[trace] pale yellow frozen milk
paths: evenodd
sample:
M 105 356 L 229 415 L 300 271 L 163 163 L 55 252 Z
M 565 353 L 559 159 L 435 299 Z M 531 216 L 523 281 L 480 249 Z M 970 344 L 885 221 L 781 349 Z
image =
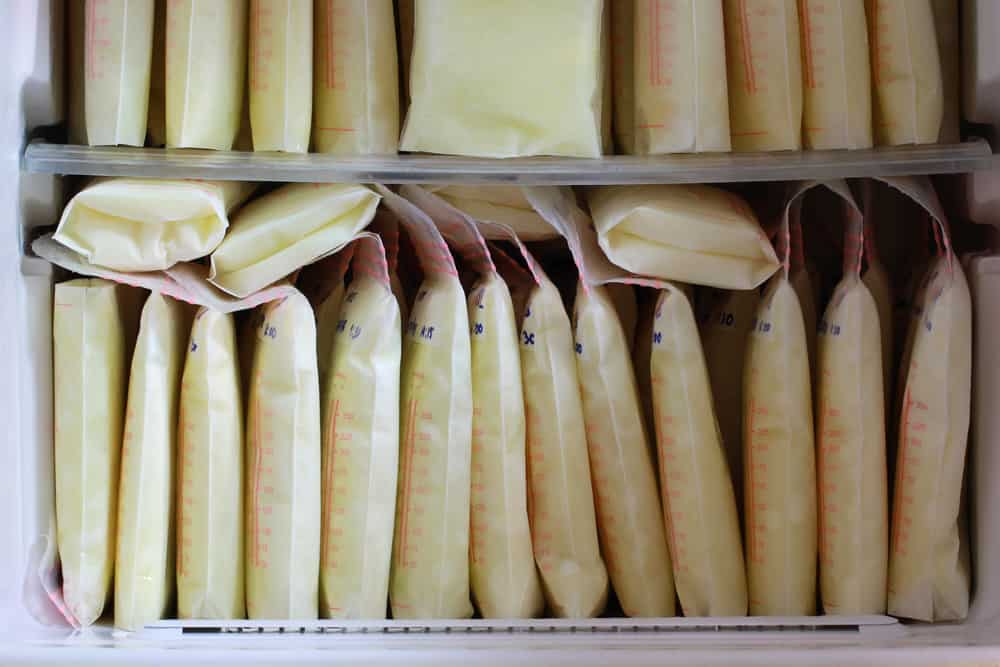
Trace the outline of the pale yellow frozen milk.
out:
M 482 221 L 501 223 L 511 228 L 522 241 L 536 241 L 558 237 L 558 232 L 536 212 L 519 186 L 485 186 L 447 185 L 426 188 L 471 218 Z M 489 234 L 490 230 L 485 228 L 484 233 Z
M 615 85 L 631 86 L 634 96 L 632 118 L 623 118 L 621 123 L 634 123 L 634 153 L 652 154 L 729 151 L 731 146 L 722 0 L 617 0 L 617 4 L 635 4 L 634 25 L 629 26 L 628 41 L 614 46 L 631 51 L 633 81 Z
M 868 253 L 866 257 L 868 266 L 862 276 L 862 280 L 868 289 L 875 302 L 879 320 L 881 341 L 884 402 L 887 419 L 892 405 L 894 369 L 893 293 L 889 275 L 885 268 L 873 254 Z
M 600 551 L 582 402 L 578 380 L 571 325 L 557 288 L 544 274 L 538 272 L 540 282 L 528 297 L 521 332 L 521 365 L 527 427 L 527 442 L 532 543 L 549 609 L 558 617 L 581 618 L 597 616 L 604 610 L 608 592 L 608 574 Z
M 313 0 L 250 0 L 249 35 L 248 55 L 250 116 L 254 151 L 278 151 L 302 153 L 308 152 L 312 117 L 313 59 Z
M 969 290 L 958 259 L 950 253 L 934 260 L 919 301 L 920 315 L 912 321 L 912 346 L 906 371 L 896 466 L 890 548 L 888 612 L 892 615 L 927 621 L 959 620 L 967 617 L 970 595 L 970 569 L 968 543 L 960 536 L 959 513 L 970 417 L 972 360 L 971 355 L 971 306 Z
M 816 292 L 812 283 L 812 278 L 805 266 L 799 266 L 792 271 L 789 277 L 789 281 L 796 293 L 801 311 L 807 346 L 811 377 L 815 377 L 817 353 L 817 331 L 818 319 L 815 298 Z
M 314 89 L 312 139 L 315 151 L 323 153 L 348 154 L 396 153 L 399 136 L 399 87 L 393 0 L 319 0 L 315 3 L 314 68 Z
M 609 294 L 605 287 L 579 283 L 574 308 L 575 350 L 591 466 L 600 541 L 612 584 L 625 614 L 632 617 L 672 616 L 675 611 L 673 579 L 657 487 L 656 475 L 638 397 L 629 348 Z
M 465 295 L 456 276 L 433 272 L 426 277 L 415 298 L 404 335 L 401 377 L 401 429 L 400 468 L 390 591 L 393 618 L 464 618 L 473 615 L 469 597 L 469 552 L 472 427 L 473 416 L 471 354 Z
M 362 272 L 350 282 L 340 316 L 329 352 L 331 367 L 322 390 L 323 465 L 321 569 L 320 574 L 320 616 L 326 618 L 384 618 L 387 606 L 399 462 L 401 329 L 399 306 L 387 285 Z
M 188 305 L 154 292 L 149 295 L 144 306 L 130 374 L 122 450 L 118 502 L 114 616 L 114 627 L 134 631 L 163 617 L 175 596 L 175 517 L 174 512 L 176 444 L 180 382 L 193 311 Z
M 124 287 L 104 280 L 77 279 L 55 285 L 53 316 L 54 458 L 57 534 L 63 581 L 63 595 L 69 611 L 82 626 L 90 625 L 100 617 L 109 594 L 114 563 L 118 481 L 127 381 L 128 336 L 124 310 L 127 306 Z
M 750 615 L 810 615 L 815 613 L 816 600 L 817 521 L 815 455 L 814 451 L 812 402 L 807 344 L 802 312 L 795 289 L 782 273 L 771 279 L 761 299 L 748 342 L 744 367 L 743 416 L 746 557 Z
M 703 349 L 709 374 L 716 415 L 719 426 L 728 469 L 733 483 L 737 506 L 742 517 L 743 497 L 742 433 L 742 378 L 747 339 L 755 317 L 760 295 L 756 290 L 722 292 L 702 321 L 700 331 Z
M 796 0 L 724 0 L 726 47 L 731 136 L 733 151 L 800 150 L 803 100 L 798 10 Z
M 874 105 L 874 123 L 876 144 L 887 145 L 933 143 L 938 141 L 944 109 L 942 72 L 937 43 L 931 0 L 865 0 L 870 35 Z
M 85 33 L 85 96 L 88 142 L 92 145 L 120 145 L 143 146 L 146 136 L 147 112 L 150 84 L 154 15 L 154 0 L 86 0 Z
M 942 71 L 943 115 L 938 141 L 942 143 L 956 143 L 960 141 L 962 80 L 961 65 L 962 52 L 960 38 L 959 17 L 959 0 L 931 0 Z
M 674 579 L 683 612 L 687 616 L 738 616 L 747 614 L 747 590 L 739 522 L 734 492 L 715 415 L 709 378 L 694 316 L 688 299 L 681 291 L 668 288 L 661 291 L 656 308 L 652 338 L 651 370 L 654 416 L 658 449 L 660 490 Z
M 603 0 L 510 0 L 500 3 L 490 0 L 421 0 L 415 4 L 414 40 L 409 75 L 410 105 L 404 127 L 401 145 L 402 150 L 501 158 L 534 155 L 598 157 L 602 154 L 602 107 L 604 87 Z
M 246 547 L 246 599 L 249 619 L 313 619 L 317 618 L 320 550 L 321 456 L 320 412 L 316 351 L 316 328 L 312 309 L 303 294 L 298 294 L 264 305 L 258 322 L 246 423 L 247 455 L 245 543 Z
M 85 44 L 86 40 L 85 11 L 87 3 L 76 0 L 68 0 L 65 4 L 66 9 L 67 57 L 67 95 L 65 111 L 69 143 L 87 145 L 85 91 L 86 81 Z
M 845 276 L 835 290 L 819 328 L 819 356 L 816 383 L 817 398 L 816 431 L 818 458 L 820 586 L 824 612 L 828 614 L 885 614 L 888 558 L 888 484 L 887 480 L 881 339 L 877 306 L 865 284 L 852 272 Z
M 858 149 L 872 147 L 871 73 L 869 59 L 869 45 L 864 0 L 799 0 L 803 86 L 803 142 L 807 149 Z
M 326 386 L 327 373 L 332 363 L 331 351 L 338 323 L 341 318 L 340 313 L 345 291 L 343 273 L 332 279 L 332 285 L 328 286 L 328 291 L 314 307 L 317 335 L 317 355 L 319 384 L 321 393 Z
M 167 8 L 166 45 L 166 143 L 168 147 L 182 147 L 231 150 L 238 131 L 245 87 L 247 10 L 249 0 L 182 0 L 169 2 Z
M 196 315 L 191 331 L 181 383 L 178 425 L 177 562 L 178 616 L 182 618 L 221 619 L 245 618 L 246 612 L 244 590 L 243 473 L 244 417 L 234 320 L 232 315 L 201 308 Z

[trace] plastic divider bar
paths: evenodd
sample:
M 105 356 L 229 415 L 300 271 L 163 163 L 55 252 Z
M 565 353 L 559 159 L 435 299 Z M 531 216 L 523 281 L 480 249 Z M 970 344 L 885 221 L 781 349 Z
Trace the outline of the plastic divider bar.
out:
M 30 173 L 74 175 L 289 182 L 438 183 L 550 185 L 582 185 L 660 183 L 713 183 L 963 173 L 994 168 L 997 163 L 987 140 L 975 139 L 959 144 L 888 147 L 865 150 L 705 154 L 640 157 L 610 156 L 599 159 L 549 158 L 480 159 L 429 155 L 369 156 L 350 157 L 315 154 L 228 152 L 201 150 L 78 146 L 37 142 L 27 145 L 23 158 L 23 168 Z

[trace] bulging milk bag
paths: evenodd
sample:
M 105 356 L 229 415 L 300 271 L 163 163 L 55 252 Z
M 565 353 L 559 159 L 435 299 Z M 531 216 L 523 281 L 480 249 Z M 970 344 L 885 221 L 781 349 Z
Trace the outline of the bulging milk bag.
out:
M 301 292 L 264 305 L 257 328 L 247 416 L 246 595 L 248 617 L 252 619 L 313 619 L 317 618 L 320 550 L 321 456 L 320 412 L 316 352 L 316 331 L 313 310 Z
M 308 152 L 312 117 L 313 53 L 313 0 L 250 0 L 249 37 L 249 93 L 251 126 L 254 151 L 279 151 L 301 153 Z
M 876 143 L 882 145 L 934 143 L 938 140 L 944 109 L 942 74 L 931 4 L 931 0 L 865 0 L 870 34 L 872 75 L 874 91 L 874 122 Z
M 807 149 L 859 149 L 872 147 L 871 73 L 869 59 L 869 45 L 864 0 L 799 0 L 803 86 L 803 142 Z
M 128 348 L 131 344 L 127 329 L 128 288 L 104 280 L 76 279 L 55 285 L 53 320 L 54 414 L 54 455 L 57 537 L 63 580 L 63 595 L 69 611 L 82 626 L 90 625 L 100 617 L 109 594 L 114 563 L 119 462 L 125 407 Z
M 318 373 L 320 392 L 326 385 L 326 376 L 333 359 L 330 353 L 339 322 L 341 318 L 340 313 L 345 292 L 345 276 L 353 255 L 355 246 L 349 245 L 336 253 L 304 269 L 298 276 L 297 284 L 310 301 L 314 309 L 316 324 Z
M 961 101 L 962 97 L 961 59 L 962 55 L 959 24 L 959 0 L 932 0 L 932 8 L 942 71 L 943 95 L 943 116 L 938 141 L 942 143 L 958 143 L 961 139 Z
M 713 407 L 711 387 L 694 315 L 687 297 L 678 289 L 670 287 L 659 292 L 652 334 L 651 377 L 662 505 L 675 584 L 684 614 L 688 616 L 739 616 L 747 613 L 747 590 L 739 523 L 733 487 Z
M 971 306 L 969 290 L 959 260 L 952 252 L 945 219 L 929 183 L 892 179 L 891 185 L 909 194 L 931 212 L 940 233 L 941 254 L 932 263 L 917 303 L 917 316 L 911 324 L 911 348 L 904 381 L 897 456 L 890 547 L 888 612 L 894 616 L 929 621 L 960 620 L 968 615 L 970 574 L 968 544 L 958 523 L 970 419 L 972 361 L 971 356 Z
M 402 150 L 500 158 L 536 155 L 599 157 L 602 153 L 602 106 L 605 52 L 602 38 L 604 0 L 549 0 L 541 4 L 532 0 L 509 0 L 500 4 L 491 0 L 422 0 L 415 4 L 414 42 L 409 77 L 410 103 L 401 143 Z
M 348 286 L 328 353 L 330 369 L 322 388 L 323 483 L 322 488 L 322 533 L 320 571 L 320 616 L 334 618 L 385 618 L 387 605 L 399 462 L 401 324 L 399 308 L 391 290 L 384 251 L 378 237 L 368 236 L 355 241 L 354 276 Z
M 180 389 L 180 410 L 178 420 L 177 581 L 179 618 L 226 619 L 244 618 L 246 614 L 244 591 L 243 474 L 244 415 L 238 362 L 236 332 L 233 316 L 202 308 L 197 313 L 190 334 Z
M 698 185 L 655 185 L 651 186 L 625 186 L 596 188 L 589 193 L 588 199 L 600 246 L 614 264 L 639 275 L 730 289 L 749 289 L 759 285 L 779 267 L 778 259 L 749 206 L 737 196 L 713 187 Z
M 182 147 L 230 150 L 237 135 L 245 88 L 247 9 L 247 0 L 183 0 L 167 3 L 166 52 L 166 143 L 168 147 Z
M 818 321 L 815 278 L 807 266 L 804 256 L 804 247 L 800 217 L 802 199 L 798 198 L 792 205 L 789 212 L 789 231 L 792 236 L 789 276 L 789 281 L 796 293 L 801 311 L 806 338 L 811 378 L 816 379 L 817 341 L 817 331 Z
M 845 243 L 844 276 L 835 289 L 818 329 L 819 356 L 816 380 L 816 431 L 818 460 L 820 587 L 825 614 L 885 614 L 888 555 L 888 493 L 881 339 L 878 306 L 860 276 L 864 244 L 860 211 L 850 209 Z
M 185 349 L 191 329 L 192 309 L 187 305 L 153 291 L 144 304 L 129 380 L 119 483 L 115 572 L 114 624 L 117 628 L 134 631 L 164 616 L 175 593 L 175 520 L 174 513 L 175 467 L 179 393 Z
M 228 225 L 228 212 L 245 200 L 254 188 L 250 184 L 228 181 L 175 181 L 117 178 L 98 180 L 77 193 L 63 211 L 53 239 L 84 256 L 92 263 L 121 271 L 150 271 L 166 269 L 178 262 L 195 259 L 212 252 L 222 240 Z
M 722 0 L 617 0 L 616 4 L 635 4 L 635 21 L 627 33 L 627 41 L 620 46 L 632 52 L 626 56 L 634 59 L 631 86 L 634 96 L 634 116 L 620 121 L 634 124 L 634 152 L 641 155 L 671 153 L 729 151 L 731 146 Z
M 700 334 L 711 386 L 713 402 L 739 513 L 742 517 L 743 499 L 742 428 L 742 374 L 748 336 L 754 321 L 759 301 L 758 290 L 726 291 L 715 296 L 701 323 Z
M 473 614 L 469 598 L 469 545 L 473 401 L 470 341 L 465 297 L 453 259 L 432 221 L 414 205 L 381 186 L 379 191 L 388 207 L 400 220 L 416 249 L 424 276 L 405 327 L 400 382 L 401 435 L 399 480 L 390 583 L 390 601 L 393 618 L 467 618 Z
M 230 231 L 211 257 L 211 281 L 219 288 L 233 295 L 245 297 L 342 247 L 372 220 L 380 197 L 366 186 L 346 184 L 303 184 L 286 185 L 263 196 L 242 209 L 233 219 Z
M 484 241 L 473 221 L 422 189 L 406 186 L 400 192 L 429 214 L 443 236 L 478 275 L 468 297 L 468 324 L 470 335 L 473 410 L 472 427 L 470 542 L 470 581 L 473 600 L 484 618 L 529 618 L 542 613 L 544 601 L 533 554 L 527 507 L 526 437 L 525 410 L 519 354 L 519 333 L 509 288 L 500 276 Z
M 872 200 L 875 195 L 871 182 L 867 181 L 864 187 L 864 235 L 866 267 L 861 277 L 875 302 L 879 320 L 881 341 L 884 401 L 886 416 L 888 421 L 893 404 L 894 366 L 894 298 L 891 279 L 886 269 L 879 259 L 873 225 L 874 209 Z M 890 434 L 887 430 L 887 441 Z
M 538 241 L 558 237 L 558 233 L 534 210 L 519 186 L 487 186 L 446 185 L 430 187 L 429 190 L 466 215 L 477 220 L 501 224 L 509 228 L 523 241 Z M 483 232 L 488 235 L 492 233 L 488 226 Z
M 143 146 L 146 138 L 147 112 L 150 83 L 154 17 L 154 0 L 86 0 L 85 33 L 84 43 L 86 76 L 85 97 L 88 140 L 91 146 L 108 145 Z
M 733 149 L 737 151 L 760 151 L 797 150 L 801 148 L 802 108 L 803 104 L 799 22 L 796 0 L 724 0 L 729 108 Z
M 349 154 L 396 153 L 399 136 L 399 85 L 393 0 L 318 0 L 315 5 L 315 44 L 313 120 L 312 139 L 315 150 L 322 153 Z

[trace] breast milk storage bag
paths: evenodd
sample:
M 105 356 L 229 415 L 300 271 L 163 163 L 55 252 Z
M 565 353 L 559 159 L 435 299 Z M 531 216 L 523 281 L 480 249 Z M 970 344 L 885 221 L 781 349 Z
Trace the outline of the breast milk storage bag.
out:
M 414 42 L 409 75 L 410 104 L 401 141 L 402 150 L 501 158 L 534 155 L 597 157 L 602 154 L 602 98 L 605 56 L 602 39 L 604 0 L 550 0 L 541 4 L 530 0 L 509 0 L 500 4 L 491 0 L 422 0 L 415 4 Z
M 729 107 L 733 149 L 739 151 L 798 150 L 801 146 L 802 96 L 802 73 L 800 55 L 799 22 L 796 0 L 724 0 Z
M 88 142 L 92 145 L 122 145 L 141 146 L 145 143 L 150 82 L 154 15 L 154 0 L 86 0 L 85 31 L 85 96 Z
M 163 617 L 175 596 L 175 522 L 174 507 L 176 446 L 179 388 L 193 311 L 188 305 L 154 292 L 149 295 L 144 306 L 130 374 L 122 450 L 117 522 L 118 534 L 115 568 L 114 625 L 121 629 L 136 630 Z
M 249 39 L 249 89 L 250 115 L 254 151 L 308 152 L 312 116 L 313 54 L 313 0 L 250 0 Z
M 110 592 L 115 552 L 118 479 L 127 383 L 128 361 L 134 337 L 129 335 L 129 323 L 137 313 L 131 312 L 129 289 L 104 280 L 82 279 L 61 282 L 55 286 L 53 315 L 54 419 L 54 455 L 57 537 L 63 580 L 63 595 L 69 612 L 82 626 L 90 625 L 100 617 Z
M 314 314 L 306 298 L 299 293 L 264 305 L 255 332 L 255 346 L 246 425 L 247 440 L 246 551 L 246 596 L 248 617 L 252 619 L 313 619 L 317 618 L 320 544 L 320 415 Z
M 177 535 L 177 564 L 178 618 L 234 619 L 246 616 L 244 589 L 243 475 L 244 419 L 234 317 L 202 307 L 196 314 L 189 338 L 180 389 L 180 406 L 178 418 Z
M 320 0 L 315 4 L 314 31 L 314 89 L 312 142 L 315 150 L 324 153 L 349 154 L 396 153 L 399 134 L 399 87 L 393 0 Z
M 184 147 L 228 150 L 232 148 L 239 126 L 245 86 L 248 0 L 183 0 L 166 3 L 166 142 L 168 147 Z
M 399 308 L 390 286 L 384 251 L 376 237 L 365 237 L 355 242 L 354 275 L 347 288 L 328 350 L 329 371 L 322 387 L 322 440 L 323 447 L 322 530 L 320 584 L 320 616 L 334 618 L 384 618 L 386 614 L 397 490 L 400 415 L 399 390 L 401 350 L 401 324 Z

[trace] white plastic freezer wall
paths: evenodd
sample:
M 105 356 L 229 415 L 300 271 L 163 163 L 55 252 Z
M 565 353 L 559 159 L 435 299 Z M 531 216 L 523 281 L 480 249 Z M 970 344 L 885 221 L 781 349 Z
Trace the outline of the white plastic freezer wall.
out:
M 1000 255 L 976 260 L 969 276 L 976 305 L 974 409 L 970 470 L 973 513 L 974 603 L 968 621 L 952 625 L 902 624 L 888 618 L 688 619 L 509 622 L 453 622 L 270 626 L 254 632 L 182 633 L 177 624 L 122 637 L 105 628 L 78 634 L 37 621 L 53 614 L 40 596 L 34 569 L 54 530 L 51 411 L 51 301 L 53 273 L 44 261 L 24 255 L 33 229 L 54 222 L 65 199 L 61 177 L 25 174 L 19 165 L 28 129 L 61 121 L 62 35 L 60 0 L 4 0 L 0 5 L 0 318 L 5 335 L 0 356 L 0 630 L 0 664 L 164 664 L 225 666 L 241 664 L 572 665 L 1000 665 L 1000 432 Z M 997 124 L 1000 114 L 1000 1 L 967 2 L 966 11 L 981 12 L 974 52 L 985 60 L 975 67 L 979 88 L 976 120 Z M 980 210 L 993 218 L 979 221 L 1000 224 L 995 201 L 1000 199 L 1000 179 L 997 171 L 976 181 Z

